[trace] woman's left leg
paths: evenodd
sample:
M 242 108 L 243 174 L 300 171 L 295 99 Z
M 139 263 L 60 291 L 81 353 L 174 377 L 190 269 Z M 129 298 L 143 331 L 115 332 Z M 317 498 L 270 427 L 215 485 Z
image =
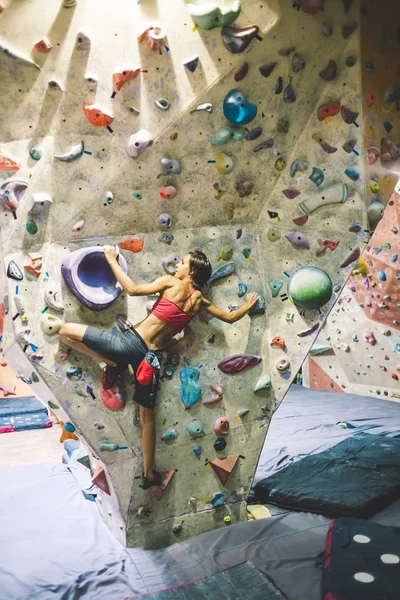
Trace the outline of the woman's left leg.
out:
M 83 340 L 85 334 L 88 326 L 82 324 L 72 323 L 64 323 L 60 329 L 60 337 L 62 342 L 74 349 L 100 361 L 104 362 L 109 366 L 116 368 L 117 364 L 99 353 L 86 346 Z

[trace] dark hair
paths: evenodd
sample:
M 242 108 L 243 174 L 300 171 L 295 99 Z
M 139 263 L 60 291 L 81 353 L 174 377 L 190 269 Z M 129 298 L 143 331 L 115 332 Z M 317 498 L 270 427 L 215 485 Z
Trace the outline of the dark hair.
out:
M 196 249 L 196 250 L 189 252 L 190 258 L 190 267 L 192 279 L 195 287 L 200 288 L 206 283 L 211 276 L 212 268 L 210 263 L 206 255 L 200 250 Z

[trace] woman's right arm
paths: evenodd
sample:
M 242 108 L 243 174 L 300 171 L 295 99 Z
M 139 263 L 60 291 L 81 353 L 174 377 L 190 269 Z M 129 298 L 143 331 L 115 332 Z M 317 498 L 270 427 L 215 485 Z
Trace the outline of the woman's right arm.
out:
M 238 309 L 231 312 L 226 311 L 218 307 L 208 299 L 203 298 L 203 305 L 202 307 L 214 317 L 218 318 L 218 319 L 228 323 L 233 323 L 239 320 L 248 313 L 251 308 L 256 304 L 258 297 L 258 293 L 252 292 L 246 295 L 246 303 Z

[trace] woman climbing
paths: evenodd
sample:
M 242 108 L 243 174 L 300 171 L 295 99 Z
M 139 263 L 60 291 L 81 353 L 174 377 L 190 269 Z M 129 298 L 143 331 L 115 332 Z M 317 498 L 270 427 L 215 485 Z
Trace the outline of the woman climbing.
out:
M 131 364 L 135 372 L 136 379 L 134 400 L 140 405 L 140 421 L 142 428 L 142 448 L 144 468 L 142 488 L 147 489 L 153 485 L 161 485 L 161 476 L 154 468 L 156 432 L 155 427 L 155 405 L 159 371 L 160 367 L 157 352 L 161 352 L 177 333 L 183 330 L 201 309 L 208 311 L 212 316 L 230 324 L 243 318 L 257 301 L 258 296 L 255 292 L 247 294 L 245 304 L 238 309 L 231 312 L 222 310 L 202 295 L 200 289 L 210 278 L 212 270 L 209 260 L 203 252 L 196 250 L 185 255 L 177 265 L 175 275 L 164 275 L 149 283 L 137 284 L 123 271 L 117 260 L 118 252 L 113 246 L 105 246 L 104 250 L 105 256 L 116 278 L 126 292 L 131 296 L 145 296 L 160 293 L 159 298 L 146 318 L 139 323 L 133 326 L 127 320 L 124 333 L 115 334 L 83 324 L 67 323 L 60 328 L 60 337 L 65 344 L 106 364 L 102 385 L 105 390 L 118 385 L 120 373 Z

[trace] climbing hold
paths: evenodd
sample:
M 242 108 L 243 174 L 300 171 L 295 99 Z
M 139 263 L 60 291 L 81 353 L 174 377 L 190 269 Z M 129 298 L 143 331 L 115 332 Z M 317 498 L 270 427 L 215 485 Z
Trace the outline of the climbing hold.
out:
M 173 525 L 172 531 L 175 535 L 179 534 L 182 530 L 182 524 L 178 523 L 178 524 Z
M 231 219 L 233 218 L 234 210 L 234 206 L 233 202 L 225 202 L 223 206 L 224 211 L 229 219 Z
M 77 34 L 75 46 L 75 49 L 80 51 L 89 50 L 91 46 L 91 41 L 89 37 L 85 32 L 81 31 Z
M 199 63 L 199 56 L 196 56 L 187 60 L 183 63 L 185 67 L 188 71 L 192 73 L 196 71 L 197 68 Z
M 33 147 L 29 149 L 29 154 L 32 159 L 37 161 L 41 159 L 42 155 L 41 150 L 35 147 Z
M 270 389 L 271 385 L 271 379 L 269 375 L 264 375 L 259 378 L 253 389 L 254 393 L 262 389 Z
M 100 441 L 99 446 L 99 450 L 101 451 L 105 451 L 109 452 L 118 450 L 119 448 L 119 444 L 110 442 L 108 441 Z
M 328 65 L 321 71 L 320 71 L 319 75 L 323 80 L 327 81 L 331 81 L 335 79 L 338 73 L 338 66 L 337 64 L 333 59 L 329 60 Z
M 351 67 L 355 66 L 357 60 L 355 56 L 349 56 L 346 60 L 346 66 Z
M 352 168 L 346 168 L 344 172 L 352 181 L 356 181 L 359 179 L 360 175 L 360 174 L 356 169 Z
M 381 281 L 386 281 L 386 275 L 384 271 L 378 271 L 378 279 Z
M 295 47 L 291 46 L 293 47 L 283 48 L 282 48 L 278 50 L 278 54 L 285 57 L 290 55 L 291 53 L 295 51 Z
M 71 423 L 68 422 L 64 424 L 63 429 L 65 431 L 70 432 L 72 433 L 76 431 L 76 430 L 75 426 Z
M 113 89 L 115 93 L 121 90 L 123 86 L 127 81 L 134 80 L 138 75 L 141 71 L 141 66 L 135 65 L 130 67 L 121 69 L 120 71 L 113 73 L 112 77 Z
M 36 223 L 32 220 L 28 220 L 26 224 L 26 230 L 29 234 L 34 235 L 38 232 L 38 228 Z
M 303 337 L 307 337 L 307 336 L 312 334 L 313 333 L 319 328 L 319 324 L 317 323 L 316 323 L 307 329 L 297 333 L 297 336 L 302 338 Z
M 186 408 L 194 405 L 200 399 L 201 395 L 201 388 L 198 382 L 200 374 L 200 370 L 195 367 L 187 367 L 182 369 L 180 373 L 181 389 L 181 398 Z
M 292 6 L 298 10 L 301 8 L 305 13 L 310 14 L 316 14 L 319 10 L 323 11 L 324 7 L 324 0 L 293 0 Z
M 323 171 L 318 167 L 313 167 L 312 173 L 309 177 L 309 178 L 318 188 L 323 182 L 325 177 Z
M 375 68 L 374 63 L 370 60 L 366 60 L 364 63 L 364 65 L 367 71 L 371 74 L 373 73 Z
M 293 246 L 300 247 L 308 250 L 310 249 L 310 245 L 306 235 L 304 233 L 296 231 L 294 231 L 289 234 L 284 236 L 291 242 Z
M 178 434 L 176 430 L 175 429 L 171 429 L 162 434 L 161 439 L 163 441 L 171 440 L 176 438 Z
M 233 169 L 234 165 L 234 162 L 232 158 L 227 155 L 223 153 L 218 153 L 216 159 L 216 163 L 215 163 L 218 173 L 222 174 L 226 174 L 230 173 Z
M 221 401 L 223 396 L 223 392 L 222 387 L 217 384 L 210 384 L 210 389 L 214 392 L 207 400 L 203 400 L 202 403 L 205 406 L 210 406 L 215 404 Z
M 93 104 L 91 105 L 87 104 L 83 104 L 82 106 L 84 114 L 86 118 L 93 126 L 104 127 L 109 127 L 113 121 L 113 117 L 104 110 L 97 105 Z
M 9 46 L 2 42 L 0 44 L 0 50 L 7 58 L 11 58 L 15 63 L 13 64 L 18 64 L 22 65 L 31 66 L 36 69 L 41 70 L 40 66 L 36 63 L 29 57 L 18 51 L 13 49 Z
M 203 432 L 203 426 L 201 422 L 197 420 L 195 420 L 186 427 L 187 432 L 193 437 L 200 436 Z
M 191 113 L 194 112 L 200 112 L 205 111 L 209 113 L 210 115 L 213 111 L 213 107 L 212 103 L 202 103 L 196 107 L 195 111 L 191 111 Z
M 161 49 L 165 44 L 167 36 L 165 30 L 162 29 L 162 27 L 155 23 L 145 23 L 138 32 L 138 43 L 144 43 L 150 51 L 154 51 L 158 50 L 161 55 Z
M 216 508 L 223 505 L 227 499 L 227 495 L 225 493 L 221 492 L 217 492 L 212 495 L 212 496 L 210 501 L 213 507 Z
M 235 141 L 241 141 L 245 138 L 246 130 L 242 128 L 235 128 L 227 126 L 218 130 L 212 137 L 210 141 L 212 145 L 216 146 L 219 145 L 223 145 L 227 143 L 232 140 Z
M 297 53 L 295 53 L 292 58 L 292 66 L 293 72 L 297 73 L 298 72 L 304 69 L 306 65 L 306 62 L 303 56 Z
M 162 187 L 159 189 L 159 193 L 162 199 L 171 199 L 175 197 L 177 192 L 176 188 L 173 186 L 165 186 L 167 187 Z
M 288 133 L 289 129 L 289 121 L 285 119 L 279 119 L 277 123 L 277 131 L 281 133 Z
M 236 125 L 243 125 L 247 124 L 253 120 L 257 113 L 257 105 L 252 101 L 245 97 L 243 93 L 237 89 L 233 89 L 225 97 L 223 103 L 223 112 L 227 120 Z
M 243 180 L 241 181 L 236 182 L 235 187 L 235 188 L 238 193 L 240 197 L 244 197 L 249 196 L 253 188 L 254 183 L 250 180 Z
M 202 446 L 198 445 L 193 448 L 193 451 L 196 457 L 200 457 L 201 453 L 201 447 Z
M 111 205 L 113 201 L 114 197 L 112 192 L 111 191 L 107 191 L 105 195 L 106 204 L 109 205 Z
M 223 435 L 224 436 L 228 435 L 229 431 L 229 420 L 225 417 L 221 417 L 216 420 L 216 421 L 214 425 L 214 432 L 219 436 Z
M 307 223 L 308 219 L 308 215 L 303 215 L 292 219 L 293 223 L 299 226 L 301 226 Z
M 392 141 L 385 137 L 381 137 L 381 161 L 386 162 L 397 159 L 398 153 L 397 147 Z
M 214 459 L 209 462 L 214 471 L 222 485 L 225 485 L 229 478 L 239 458 L 239 455 L 231 455 L 227 457 L 219 459 Z
M 22 198 L 24 193 L 28 186 L 28 182 L 21 180 L 6 180 L 1 184 L 0 191 L 0 197 L 2 201 L 4 208 L 13 212 L 18 208 L 19 203 Z M 0 159 L 1 162 L 1 156 Z
M 40 41 L 35 44 L 34 45 L 35 50 L 38 52 L 42 53 L 46 53 L 50 52 L 53 46 L 46 36 L 40 40 Z
M 242 297 L 247 293 L 247 289 L 248 289 L 246 284 L 239 282 L 238 285 L 237 293 L 238 297 Z
M 282 190 L 282 191 L 285 196 L 289 199 L 293 199 L 297 197 L 301 193 L 297 190 L 292 188 L 288 188 L 284 190 Z
M 265 148 L 272 148 L 274 144 L 274 140 L 271 138 L 270 138 L 256 146 L 252 151 L 256 153 Z
M 181 166 L 179 162 L 179 161 L 173 159 L 163 158 L 160 161 L 160 162 L 162 166 L 162 175 L 165 176 L 172 174 L 180 174 L 181 172 Z
M 244 248 L 242 251 L 243 256 L 247 259 L 248 258 L 250 257 L 251 253 L 251 249 L 247 248 Z M 250 260 L 252 260 L 251 258 Z
M 48 83 L 48 90 L 51 91 L 64 91 L 64 90 L 61 83 L 59 81 L 55 80 L 50 80 Z
M 370 181 L 370 188 L 373 193 L 376 193 L 380 191 L 380 187 L 377 181 L 376 181 L 372 179 Z
M 146 130 L 143 129 L 132 135 L 129 137 L 126 148 L 127 152 L 132 158 L 136 159 L 139 155 L 139 154 L 152 145 L 153 141 L 151 134 Z
M 258 297 L 256 302 L 249 311 L 248 314 L 249 316 L 253 316 L 265 314 L 266 307 L 265 303 L 265 299 L 263 295 L 260 294 Z
M 286 372 L 290 367 L 290 361 L 285 357 L 281 357 L 276 361 L 275 366 L 279 373 Z
M 142 194 L 137 190 L 132 190 L 131 195 L 132 193 L 132 196 L 138 200 L 141 200 L 142 198 Z
M 271 62 L 271 63 L 264 65 L 263 65 L 259 67 L 259 71 L 263 77 L 268 78 L 271 74 L 275 68 L 277 64 L 277 62 Z
M 245 136 L 245 140 L 248 141 L 252 141 L 256 139 L 261 136 L 262 132 L 262 127 L 257 127 L 252 130 Z
M 52 335 L 58 332 L 63 324 L 63 320 L 59 318 L 46 312 L 40 315 L 40 322 L 43 332 L 48 335 Z
M 331 252 L 336 249 L 340 242 L 340 240 L 334 241 L 327 239 L 318 239 L 319 246 L 320 246 L 318 250 L 316 252 L 316 256 L 323 256 L 328 248 Z
M 294 103 L 296 100 L 296 96 L 291 83 L 291 78 L 290 78 L 288 83 L 284 89 L 283 94 L 283 99 L 285 103 Z
M 318 309 L 325 305 L 330 299 L 332 295 L 332 282 L 327 272 L 318 267 L 311 266 L 301 267 L 294 272 L 289 281 L 287 290 L 289 297 L 295 306 L 307 310 Z
M 338 114 L 340 110 L 341 105 L 340 102 L 334 102 L 336 103 L 331 103 L 323 105 L 321 105 L 318 109 L 318 121 L 322 121 L 328 117 L 332 117 Z
M 32 193 L 32 203 L 31 207 L 27 213 L 31 215 L 41 214 L 47 210 L 51 206 L 53 202 L 52 198 L 46 193 Z
M 281 237 L 281 235 L 279 231 L 272 228 L 269 228 L 267 232 L 267 239 L 272 242 L 278 242 Z
M 329 37 L 332 35 L 333 31 L 333 27 L 327 24 L 323 23 L 321 25 L 321 30 L 324 36 Z
M 77 159 L 81 157 L 84 151 L 84 143 L 82 140 L 80 143 L 74 146 L 72 146 L 70 150 L 66 153 L 62 155 L 55 155 L 54 158 L 60 161 L 65 162 L 72 162 Z
M 257 365 L 261 362 L 262 358 L 255 355 L 247 354 L 236 354 L 238 355 L 233 355 L 219 362 L 217 366 L 223 372 L 227 374 L 234 374 L 242 371 L 250 367 Z
M 44 298 L 45 302 L 48 306 L 54 310 L 62 312 L 64 309 L 62 303 L 58 300 L 61 295 L 61 289 L 50 277 L 46 277 L 42 280 L 45 284 L 44 291 Z
M 238 82 L 244 79 L 246 76 L 248 72 L 249 66 L 247 62 L 244 62 L 238 69 L 235 73 L 234 78 L 235 81 Z
M 275 94 L 277 95 L 281 93 L 283 88 L 283 81 L 282 77 L 278 77 L 276 82 L 275 89 Z
M 23 279 L 23 275 L 17 264 L 12 260 L 10 260 L 9 264 L 8 262 L 7 275 L 8 277 L 15 280 L 20 281 Z
M 347 198 L 348 190 L 346 184 L 338 184 L 330 188 L 312 196 L 306 200 L 299 203 L 299 207 L 306 213 L 309 214 L 315 210 L 320 207 L 328 204 L 339 203 L 344 203 Z
M 271 219 L 276 218 L 280 217 L 279 216 L 279 213 L 275 211 L 270 211 L 272 210 L 267 209 L 267 212 L 268 214 Z
M 144 240 L 131 237 L 129 237 L 118 243 L 118 247 L 124 250 L 130 251 L 134 253 L 138 253 L 142 251 L 144 244 Z
M 341 106 L 341 116 L 344 122 L 348 124 L 350 124 L 354 123 L 359 115 L 359 113 L 351 110 L 345 106 Z
M 170 107 L 170 102 L 165 98 L 160 98 L 154 102 L 155 106 L 161 110 L 164 111 L 168 111 Z
M 347 140 L 342 146 L 343 150 L 347 152 L 347 153 L 351 153 L 355 147 L 357 143 L 357 140 L 355 139 L 349 139 L 351 140 Z
M 357 29 L 358 25 L 358 23 L 356 22 L 354 22 L 350 24 L 343 24 L 341 30 L 343 38 L 346 39 Z
M 368 94 L 367 95 L 367 104 L 370 108 L 374 103 L 375 101 L 375 97 L 374 94 L 372 90 L 369 90 Z
M 389 133 L 392 129 L 393 127 L 392 123 L 391 123 L 387 121 L 386 120 L 383 124 L 385 131 Z
M 333 147 L 323 140 L 324 139 L 318 135 L 320 134 L 313 134 L 312 137 L 315 141 L 317 141 L 322 148 L 325 152 L 331 154 L 336 152 L 338 148 L 334 147 Z
M 361 224 L 357 222 L 353 222 L 348 229 L 348 231 L 355 233 L 359 233 L 360 232 L 362 228 Z
M 72 380 L 77 381 L 81 379 L 83 374 L 82 369 L 79 367 L 69 367 L 66 372 L 66 375 L 68 379 Z
M 372 331 L 368 329 L 364 329 L 363 333 L 363 337 L 364 341 L 373 346 L 377 343 L 375 342 L 377 342 L 373 332 Z
M 276 298 L 278 294 L 283 285 L 283 281 L 277 279 L 273 279 L 268 281 L 271 292 L 272 297 Z
M 235 272 L 235 264 L 236 263 L 232 262 L 218 268 L 212 275 L 208 281 L 207 283 L 208 287 L 210 287 L 218 280 L 222 278 L 227 277 L 231 275 Z
M 277 346 L 284 350 L 286 346 L 284 339 L 280 336 L 274 336 L 270 342 L 270 346 L 272 347 Z
M 215 450 L 220 451 L 224 450 L 226 446 L 226 442 L 224 438 L 216 438 L 218 439 L 214 442 L 214 446 L 213 444 Z
M 360 256 L 360 247 L 355 247 L 342 263 L 339 268 L 344 268 L 351 264 L 353 262 L 357 260 Z
M 81 219 L 72 226 L 71 231 L 76 232 L 78 232 L 82 230 L 84 226 L 84 221 L 85 220 Z
M 42 255 L 39 253 L 28 253 L 24 263 L 24 269 L 28 272 L 33 276 L 37 278 L 41 275 L 42 259 Z
M 238 28 L 228 26 L 224 26 L 221 31 L 222 42 L 226 49 L 233 54 L 237 54 L 244 51 L 255 37 L 258 37 L 259 30 L 258 26 L 253 25 L 253 26 Z
M 281 171 L 285 169 L 286 165 L 286 161 L 281 157 L 280 157 L 276 160 L 275 164 L 275 168 L 279 171 Z
M 374 147 L 369 147 L 367 150 L 368 158 L 370 166 L 371 165 L 380 157 L 380 152 L 378 148 Z
M 176 266 L 180 261 L 180 259 L 173 254 L 171 254 L 162 259 L 162 265 L 165 272 L 170 275 L 175 275 L 176 270 Z
M 301 172 L 304 171 L 308 168 L 308 164 L 305 162 L 297 159 L 292 162 L 292 163 L 290 167 L 290 176 L 293 177 L 297 172 Z
M 231 259 L 233 255 L 233 250 L 231 246 L 226 245 L 222 247 L 218 259 L 217 257 L 217 261 L 220 261 L 221 259 L 227 261 Z
M 211 2 L 200 5 L 188 4 L 188 10 L 191 17 L 196 26 L 204 30 L 208 30 L 229 25 L 234 22 L 239 15 L 241 10 L 241 4 L 240 0 L 232 0 L 230 4 L 220 6 L 215 2 Z

